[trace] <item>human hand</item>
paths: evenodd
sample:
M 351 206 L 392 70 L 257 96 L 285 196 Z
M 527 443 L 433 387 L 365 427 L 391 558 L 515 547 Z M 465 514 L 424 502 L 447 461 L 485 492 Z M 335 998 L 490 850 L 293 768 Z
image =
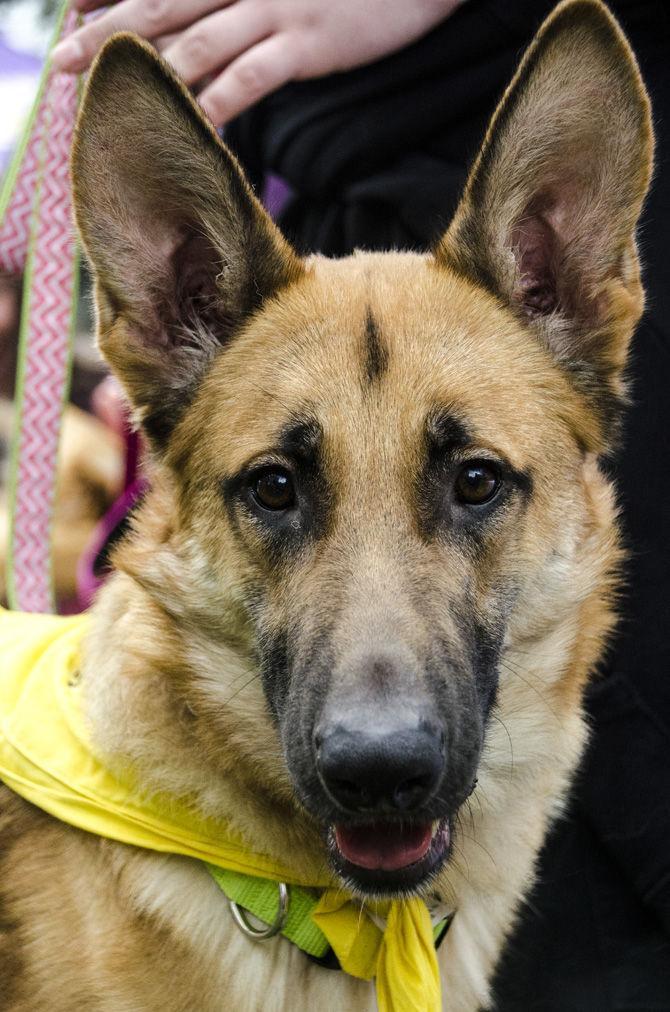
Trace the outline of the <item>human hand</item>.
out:
M 85 70 L 105 40 L 117 31 L 132 31 L 146 38 L 156 46 L 188 85 L 206 81 L 199 94 L 200 104 L 216 126 L 220 126 L 289 81 L 318 77 L 370 63 L 415 41 L 450 14 L 464 0 L 252 0 L 123 0 L 72 34 L 53 51 L 54 68 L 72 73 Z M 104 5 L 104 0 L 71 0 L 72 7 L 85 14 Z

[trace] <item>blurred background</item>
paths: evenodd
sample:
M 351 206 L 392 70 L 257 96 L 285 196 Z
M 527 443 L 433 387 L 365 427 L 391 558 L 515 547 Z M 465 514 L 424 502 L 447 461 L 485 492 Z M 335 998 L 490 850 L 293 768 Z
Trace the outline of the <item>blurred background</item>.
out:
M 2 112 L 0 119 L 0 172 L 6 168 L 11 150 L 31 106 L 37 86 L 41 66 L 53 24 L 53 4 L 46 5 L 40 0 L 0 0 L 0 108 Z

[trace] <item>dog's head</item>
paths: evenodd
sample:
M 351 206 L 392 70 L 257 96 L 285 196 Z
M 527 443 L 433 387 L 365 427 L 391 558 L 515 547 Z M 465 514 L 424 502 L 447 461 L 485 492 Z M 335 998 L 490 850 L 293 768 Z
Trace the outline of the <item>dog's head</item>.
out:
M 448 856 L 454 817 L 472 791 L 499 686 L 501 655 L 510 643 L 554 632 L 552 678 L 572 704 L 599 643 L 578 662 L 570 651 L 580 609 L 598 580 L 591 544 L 604 481 L 592 461 L 608 447 L 620 409 L 627 344 L 643 303 L 633 234 L 650 174 L 651 133 L 648 103 L 633 57 L 615 22 L 597 1 L 581 0 L 562 5 L 539 32 L 495 115 L 454 221 L 432 254 L 357 254 L 341 261 L 298 258 L 249 190 L 237 165 L 185 91 L 148 47 L 125 35 L 110 41 L 91 73 L 78 130 L 74 164 L 77 220 L 95 275 L 101 349 L 124 386 L 174 492 L 173 530 L 202 578 L 199 627 L 216 638 L 225 619 L 215 604 L 233 599 L 256 655 L 267 706 L 294 794 L 323 830 L 334 866 L 351 885 L 371 893 L 420 888 Z M 210 671 L 206 719 L 214 722 Z

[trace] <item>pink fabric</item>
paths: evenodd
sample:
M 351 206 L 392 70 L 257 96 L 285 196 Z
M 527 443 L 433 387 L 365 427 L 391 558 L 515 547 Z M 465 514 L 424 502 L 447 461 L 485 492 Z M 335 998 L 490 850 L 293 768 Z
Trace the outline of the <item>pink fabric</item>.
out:
M 141 441 L 139 434 L 127 428 L 126 439 L 126 469 L 123 493 L 113 504 L 96 527 L 90 542 L 79 562 L 77 573 L 78 597 L 78 608 L 83 611 L 90 606 L 97 591 L 103 583 L 108 574 L 104 566 L 100 565 L 100 560 L 119 527 L 148 488 L 148 483 L 140 474 Z

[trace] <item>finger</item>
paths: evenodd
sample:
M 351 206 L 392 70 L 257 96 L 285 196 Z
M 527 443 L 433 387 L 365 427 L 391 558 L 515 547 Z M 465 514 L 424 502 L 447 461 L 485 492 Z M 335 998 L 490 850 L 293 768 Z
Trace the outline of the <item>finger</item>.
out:
M 110 6 L 107 0 L 71 0 L 71 6 L 81 13 L 86 13 L 104 6 Z M 117 0 L 112 0 L 113 4 L 119 1 Z
M 155 48 L 163 55 L 167 49 L 174 44 L 179 37 L 181 33 L 172 33 L 158 38 L 154 41 Z M 215 73 L 210 73 L 205 75 L 191 86 L 198 91 L 202 90 L 216 77 Z
M 153 43 L 158 52 L 162 54 L 172 45 L 176 42 L 181 33 L 177 32 L 161 36 L 155 39 Z M 203 90 L 215 77 L 215 73 L 205 74 L 202 79 L 198 80 L 193 86 L 199 91 Z M 221 68 L 217 67 L 217 70 Z
M 250 0 L 242 0 L 227 9 L 203 18 L 180 35 L 174 44 L 164 51 L 164 57 L 188 85 L 202 79 L 208 73 L 219 70 L 262 39 L 269 31 L 266 5 L 257 4 Z
M 215 10 L 236 0 L 192 0 L 188 5 L 174 0 L 122 0 L 99 17 L 95 18 L 63 40 L 53 51 L 52 57 L 54 69 L 70 72 L 80 72 L 88 67 L 98 50 L 111 35 L 119 31 L 132 31 L 150 40 L 165 33 L 192 23 Z M 97 0 L 91 0 L 97 6 Z
M 159 36 L 155 39 L 153 43 L 156 49 L 161 53 L 162 53 L 172 45 L 178 38 L 180 33 L 176 32 L 172 32 L 167 34 Z
M 215 126 L 220 127 L 267 95 L 294 78 L 297 68 L 297 56 L 289 36 L 280 34 L 266 39 L 246 52 L 232 63 L 200 94 L 198 101 Z

